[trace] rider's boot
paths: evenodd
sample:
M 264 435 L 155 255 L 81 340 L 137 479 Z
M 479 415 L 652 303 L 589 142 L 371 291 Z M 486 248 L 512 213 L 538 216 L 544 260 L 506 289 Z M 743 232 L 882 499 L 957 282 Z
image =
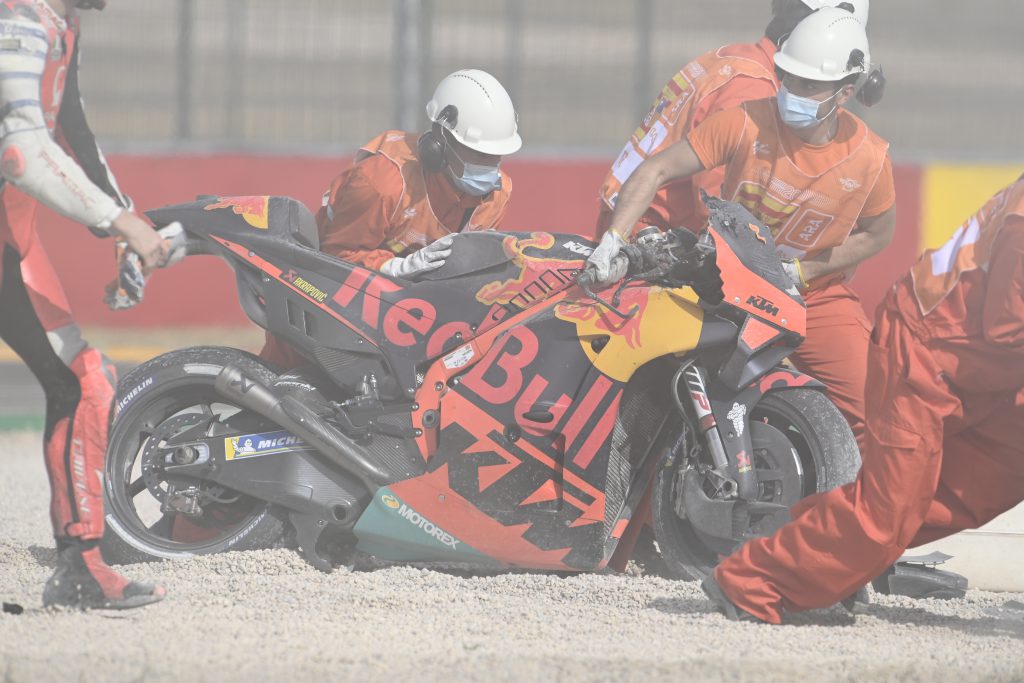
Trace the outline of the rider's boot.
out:
M 144 606 L 161 600 L 166 592 L 164 588 L 153 584 L 130 581 L 108 566 L 101 557 L 97 541 L 85 541 L 67 538 L 57 540 L 58 556 L 56 569 L 44 587 L 43 602 L 45 607 L 57 606 L 84 609 L 111 609 L 118 610 Z

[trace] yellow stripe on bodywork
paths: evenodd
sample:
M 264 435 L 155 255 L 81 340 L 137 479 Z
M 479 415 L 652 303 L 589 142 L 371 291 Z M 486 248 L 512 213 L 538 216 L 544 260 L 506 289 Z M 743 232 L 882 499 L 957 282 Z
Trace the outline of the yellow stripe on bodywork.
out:
M 918 251 L 940 247 L 947 241 L 955 230 L 969 217 L 975 213 L 997 192 L 1017 179 L 1024 170 L 1021 165 L 933 165 L 925 168 L 922 191 L 922 226 Z
M 696 348 L 703 322 L 703 311 L 699 305 L 698 298 L 691 288 L 669 289 L 651 287 L 645 308 L 638 313 L 640 319 L 625 322 L 592 302 L 584 302 L 582 306 L 570 304 L 557 306 L 554 314 L 560 319 L 575 323 L 582 348 L 595 367 L 608 377 L 626 383 L 637 369 L 651 360 L 670 354 L 681 354 Z M 592 342 L 599 337 L 608 337 L 608 342 L 599 352 L 593 351 Z M 598 323 L 600 315 L 615 323 L 616 330 Z M 589 316 L 582 308 L 591 309 Z

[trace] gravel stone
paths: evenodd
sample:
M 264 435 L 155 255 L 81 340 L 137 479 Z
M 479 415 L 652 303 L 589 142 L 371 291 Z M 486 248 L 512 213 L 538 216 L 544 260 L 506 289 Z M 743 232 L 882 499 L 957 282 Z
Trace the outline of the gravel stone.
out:
M 926 683 L 1024 680 L 1024 595 L 969 591 L 964 600 L 922 601 L 875 595 L 867 614 L 854 618 L 839 608 L 792 616 L 783 627 L 730 622 L 712 610 L 696 583 L 605 573 L 563 577 L 540 573 L 465 573 L 399 565 L 321 574 L 288 549 L 223 554 L 179 562 L 134 565 L 125 569 L 131 577 L 162 581 L 170 596 L 156 606 L 120 613 L 43 610 L 40 592 L 55 560 L 47 516 L 49 495 L 38 434 L 0 434 L 3 480 L 0 491 L 0 599 L 25 606 L 24 615 L 0 613 L 0 679 L 6 683 L 42 683 L 54 681 L 255 683 L 261 681 L 447 681 L 454 680 L 657 681 L 906 681 Z

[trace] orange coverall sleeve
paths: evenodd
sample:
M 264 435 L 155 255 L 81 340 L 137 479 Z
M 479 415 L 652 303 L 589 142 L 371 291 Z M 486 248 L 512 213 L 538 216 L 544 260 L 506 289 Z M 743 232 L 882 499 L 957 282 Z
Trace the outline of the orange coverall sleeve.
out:
M 398 168 L 384 156 L 375 155 L 364 158 L 332 180 L 327 205 L 318 212 L 317 218 L 322 251 L 342 259 L 376 269 L 396 255 L 383 246 L 389 238 L 392 227 L 391 220 L 404 187 L 404 182 Z
M 871 218 L 876 217 L 884 213 L 894 206 L 896 199 L 895 185 L 891 158 L 887 153 L 883 165 L 883 166 L 861 212 L 860 218 Z
M 1024 350 L 1024 217 L 1010 217 L 1002 228 L 1003 233 L 993 246 L 996 250 L 990 263 L 983 314 L 983 332 L 987 341 L 1007 347 Z
M 739 145 L 747 122 L 747 114 L 741 106 L 715 113 L 690 132 L 687 138 L 696 155 L 707 170 L 727 164 L 731 160 Z

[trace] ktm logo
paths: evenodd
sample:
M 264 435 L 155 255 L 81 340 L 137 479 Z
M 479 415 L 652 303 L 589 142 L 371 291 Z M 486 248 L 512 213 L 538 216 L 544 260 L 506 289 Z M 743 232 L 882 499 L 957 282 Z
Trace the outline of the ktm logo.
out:
M 779 312 L 779 308 L 773 304 L 770 300 L 760 296 L 752 295 L 747 299 L 746 303 L 757 309 L 765 312 L 773 316 L 777 316 Z

